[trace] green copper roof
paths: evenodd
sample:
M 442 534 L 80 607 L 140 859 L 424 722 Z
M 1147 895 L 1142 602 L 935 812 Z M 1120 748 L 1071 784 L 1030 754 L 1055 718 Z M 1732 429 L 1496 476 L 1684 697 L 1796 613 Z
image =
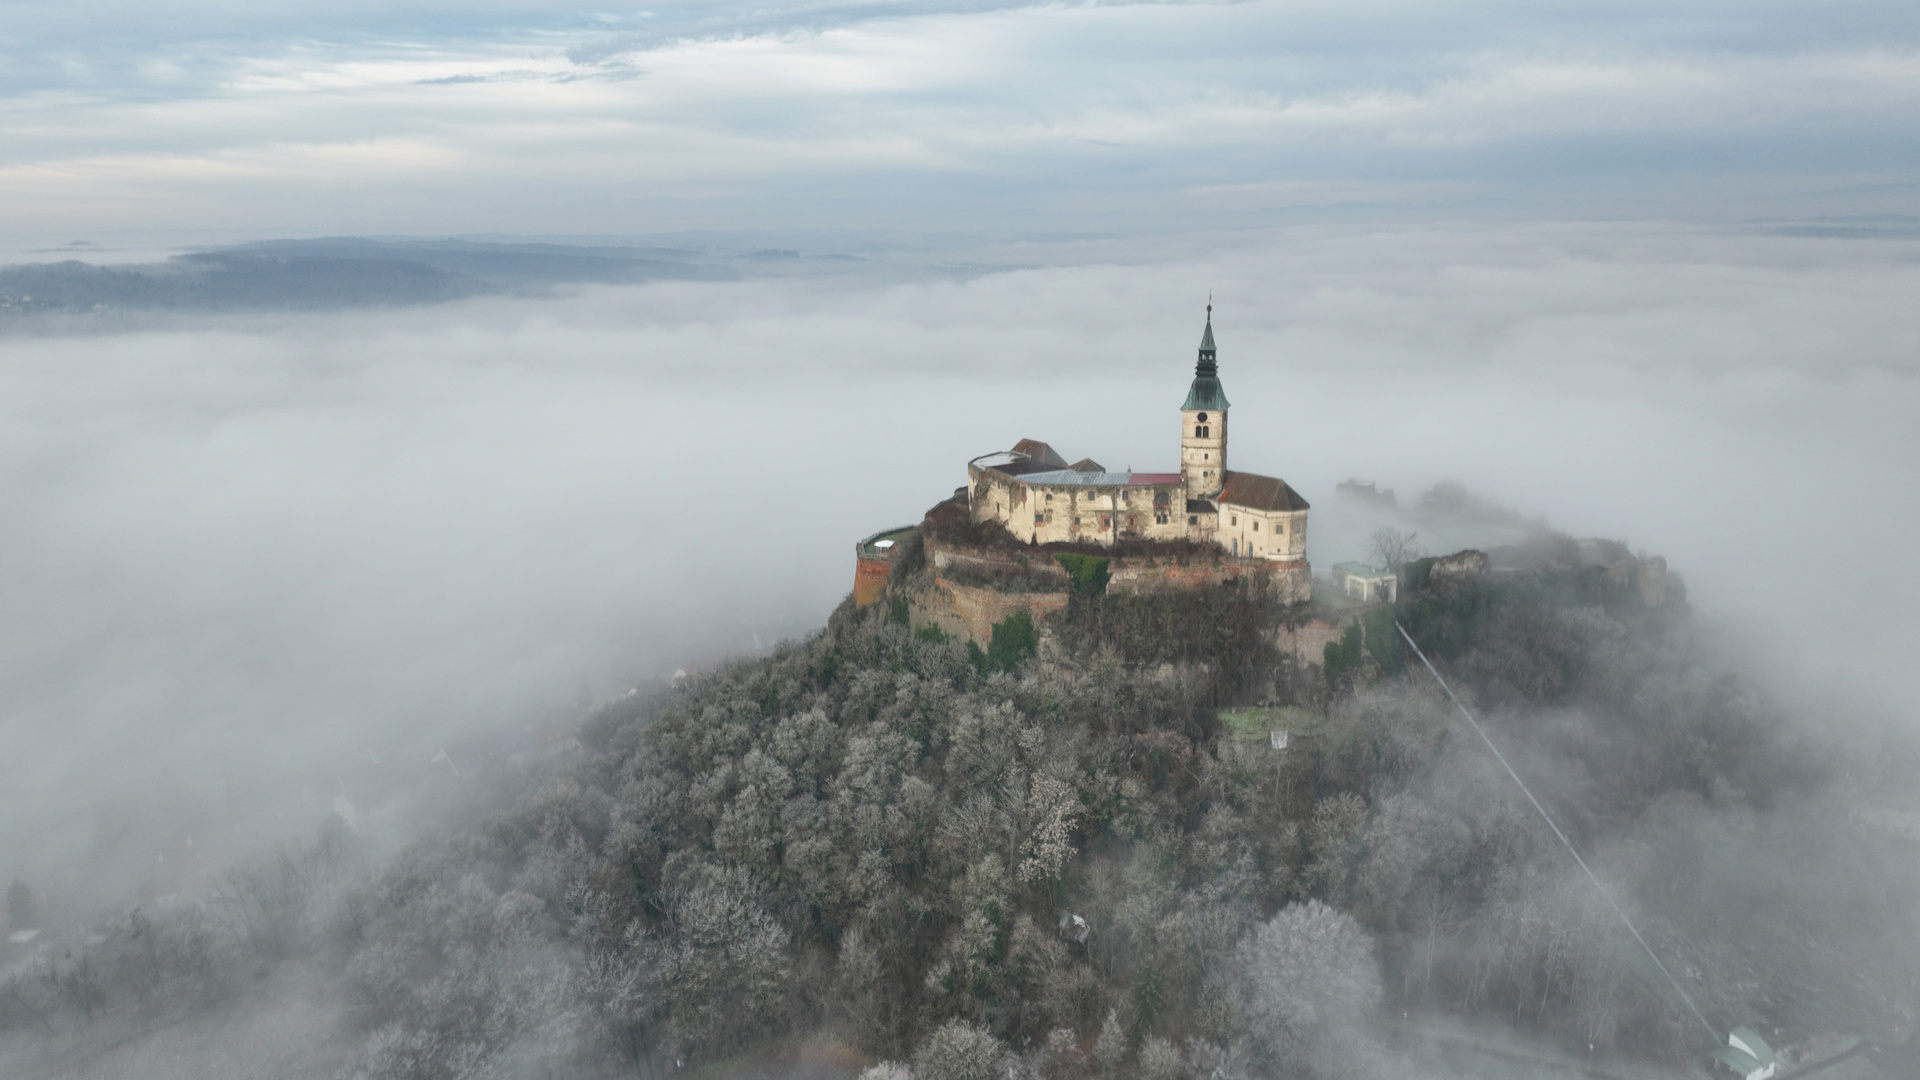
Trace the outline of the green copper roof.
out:
M 1185 403 L 1182 407 L 1183 411 L 1205 410 L 1220 411 L 1228 408 L 1229 404 L 1218 376 L 1215 347 L 1211 326 L 1209 305 L 1209 315 L 1200 345 L 1194 379 Z
M 1207 410 L 1216 411 L 1224 411 L 1231 407 L 1217 378 L 1204 378 L 1196 377 L 1190 388 L 1189 393 L 1181 411 Z

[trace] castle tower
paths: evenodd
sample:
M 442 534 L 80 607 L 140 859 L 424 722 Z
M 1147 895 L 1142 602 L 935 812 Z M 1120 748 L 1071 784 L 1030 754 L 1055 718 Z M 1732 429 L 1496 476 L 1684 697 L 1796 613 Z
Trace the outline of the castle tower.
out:
M 1194 378 L 1182 409 L 1181 468 L 1188 499 L 1203 499 L 1217 495 L 1223 487 L 1226 469 L 1227 412 L 1229 404 L 1218 377 L 1215 346 L 1211 328 L 1211 306 L 1209 302 L 1206 327 L 1200 344 Z

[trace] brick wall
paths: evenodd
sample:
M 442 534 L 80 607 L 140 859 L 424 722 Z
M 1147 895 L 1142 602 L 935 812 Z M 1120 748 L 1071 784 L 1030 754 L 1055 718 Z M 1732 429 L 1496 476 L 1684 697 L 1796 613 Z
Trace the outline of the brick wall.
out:
M 856 608 L 863 608 L 879 600 L 882 596 L 890 576 L 892 565 L 890 556 L 873 556 L 857 553 L 853 596 Z

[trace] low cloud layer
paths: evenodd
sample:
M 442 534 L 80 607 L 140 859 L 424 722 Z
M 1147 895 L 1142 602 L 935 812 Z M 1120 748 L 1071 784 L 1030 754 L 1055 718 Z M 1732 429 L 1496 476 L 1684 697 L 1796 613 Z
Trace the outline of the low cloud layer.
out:
M 560 300 L 492 300 L 377 314 L 239 317 L 0 338 L 0 485 L 10 509 L 0 533 L 1 870 L 69 881 L 143 856 L 160 809 L 221 825 L 327 806 L 344 771 L 369 758 L 425 755 L 458 732 L 556 714 L 702 657 L 745 651 L 817 625 L 851 586 L 851 543 L 873 529 L 909 522 L 964 480 L 964 460 L 1030 435 L 1117 467 L 1173 467 L 1175 421 L 1210 284 L 1224 381 L 1235 404 L 1233 462 L 1285 476 L 1317 506 L 1309 554 L 1319 567 L 1363 554 L 1332 488 L 1354 475 L 1408 492 L 1452 479 L 1576 534 L 1612 537 L 1670 558 L 1704 617 L 1730 624 L 1794 686 L 1816 685 L 1850 717 L 1864 703 L 1911 722 L 1910 611 L 1920 587 L 1892 569 L 1915 520 L 1920 380 L 1908 307 L 1919 265 L 1908 242 L 1587 226 L 1403 230 L 1298 229 L 1126 252 L 1076 245 L 1031 253 L 1051 267 L 934 278 L 923 269 L 823 277 L 599 287 Z

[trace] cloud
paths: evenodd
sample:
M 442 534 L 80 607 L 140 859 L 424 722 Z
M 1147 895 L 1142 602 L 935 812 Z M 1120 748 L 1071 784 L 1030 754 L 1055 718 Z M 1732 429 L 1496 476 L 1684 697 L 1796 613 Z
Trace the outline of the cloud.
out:
M 1134 231 L 1156 225 L 1208 226 L 1222 212 L 1272 224 L 1357 201 L 1381 216 L 1726 218 L 1904 212 L 1920 117 L 1920 28 L 1904 4 L 1841 4 L 1814 26 L 1795 5 L 1595 6 L 1335 4 L 1262 0 L 1241 4 L 671 6 L 612 24 L 511 5 L 342 7 L 322 17 L 274 6 L 241 15 L 187 5 L 162 28 L 135 11 L 84 3 L 55 13 L 21 10 L 16 50 L 1 69 L 0 196 L 36 206 L 37 247 L 78 230 L 171 230 L 196 236 L 363 232 L 638 232 L 811 223 L 839 228 Z M 118 18 L 123 34 L 94 31 Z

